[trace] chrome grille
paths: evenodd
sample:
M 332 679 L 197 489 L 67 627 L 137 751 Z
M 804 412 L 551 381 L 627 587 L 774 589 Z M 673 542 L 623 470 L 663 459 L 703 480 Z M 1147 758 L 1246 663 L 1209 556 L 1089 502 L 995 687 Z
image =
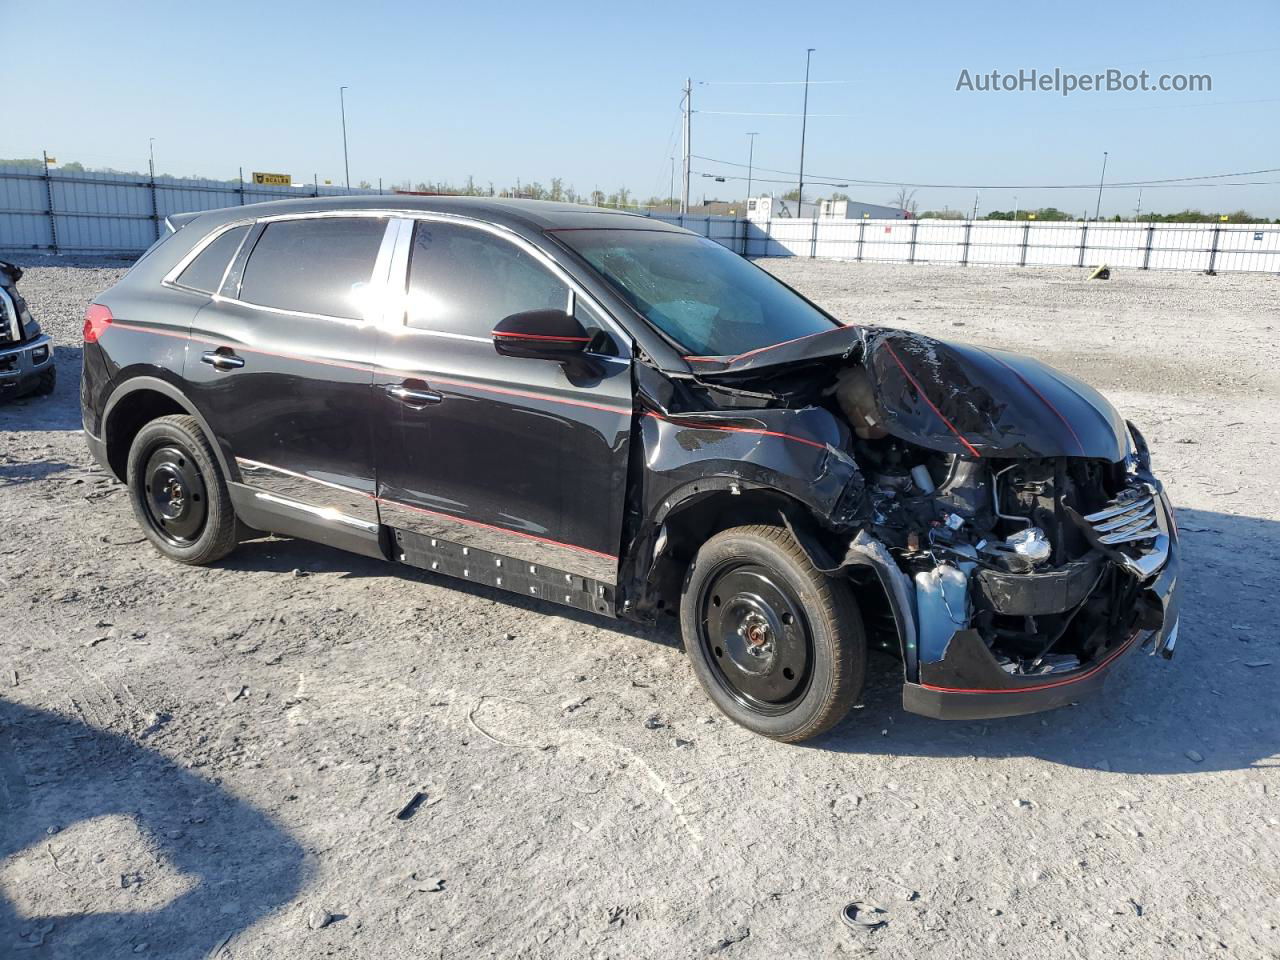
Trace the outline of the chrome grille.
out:
M 1131 488 L 1102 510 L 1085 516 L 1097 534 L 1100 543 L 1110 546 L 1155 539 L 1160 533 L 1157 523 L 1154 491 L 1144 485 L 1143 488 Z
M 7 344 L 21 339 L 18 317 L 18 310 L 14 300 L 3 286 L 0 286 L 0 344 Z

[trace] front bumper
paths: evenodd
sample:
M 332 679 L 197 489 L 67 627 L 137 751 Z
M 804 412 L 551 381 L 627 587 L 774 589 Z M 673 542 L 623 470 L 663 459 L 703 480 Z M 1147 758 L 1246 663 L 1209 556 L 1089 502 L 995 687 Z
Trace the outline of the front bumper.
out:
M 0 348 L 0 397 L 23 394 L 33 387 L 39 376 L 53 364 L 53 347 L 49 335 L 40 335 L 34 339 L 18 345 Z
M 1167 553 L 1162 567 L 1146 582 L 1139 596 L 1140 624 L 1091 663 L 1075 671 L 1041 678 L 1013 676 L 1002 669 L 975 630 L 959 630 L 949 642 L 942 660 L 920 665 L 920 681 L 903 683 L 903 705 L 907 711 L 941 719 L 985 719 L 1029 714 L 1067 705 L 1100 690 L 1115 664 L 1133 649 L 1150 646 L 1150 651 L 1171 658 L 1178 637 L 1180 592 L 1180 549 L 1167 500 L 1160 496 L 1159 522 L 1164 538 L 1159 547 Z

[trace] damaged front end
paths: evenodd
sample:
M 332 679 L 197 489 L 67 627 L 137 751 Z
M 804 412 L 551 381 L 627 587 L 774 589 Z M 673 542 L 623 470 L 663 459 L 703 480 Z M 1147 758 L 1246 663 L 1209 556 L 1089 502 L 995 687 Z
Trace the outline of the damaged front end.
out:
M 870 628 L 892 636 L 904 662 L 904 706 L 917 713 L 948 718 L 996 717 L 1033 712 L 1070 703 L 1102 683 L 1110 666 L 1129 650 L 1143 645 L 1170 658 L 1178 636 L 1178 544 L 1172 509 L 1151 468 L 1145 440 L 1102 396 L 1081 382 L 1028 358 L 887 329 L 845 328 L 739 357 L 703 358 L 691 388 L 667 403 L 690 410 L 652 415 L 670 425 L 666 439 L 655 433 L 642 446 L 660 476 L 681 478 L 648 484 L 671 509 L 678 485 L 705 485 L 715 478 L 780 490 L 808 508 L 808 518 L 785 517 L 819 568 L 879 583 L 879 609 L 863 612 Z M 722 459 L 713 470 L 700 469 L 696 450 L 725 443 L 733 467 Z M 740 468 L 743 452 L 764 464 L 764 474 Z M 784 446 L 759 442 L 764 436 L 790 440 Z M 662 511 L 653 501 L 645 506 L 651 518 Z M 700 420 L 711 433 L 688 432 Z

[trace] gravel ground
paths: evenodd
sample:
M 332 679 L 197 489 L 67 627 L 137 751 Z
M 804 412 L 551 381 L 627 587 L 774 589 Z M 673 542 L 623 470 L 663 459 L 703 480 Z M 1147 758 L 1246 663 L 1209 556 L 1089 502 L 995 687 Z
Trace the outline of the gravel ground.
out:
M 827 958 L 875 952 L 887 958 L 1280 956 L 1279 630 L 1274 594 L 1280 539 L 1276 405 L 1280 395 L 1280 278 L 1121 273 L 1108 282 L 1086 282 L 1079 272 L 771 261 L 769 269 L 842 316 L 1030 352 L 1100 385 L 1146 431 L 1180 514 L 1187 591 L 1177 659 L 1129 658 L 1103 696 L 1051 714 L 983 723 L 937 723 L 902 712 L 896 663 L 875 658 L 863 703 L 831 734 L 801 747 L 772 744 L 720 719 L 701 693 L 669 624 L 644 630 L 284 539 L 254 541 L 211 570 L 164 562 L 138 534 L 122 491 L 91 464 L 78 430 L 79 325 L 85 303 L 122 273 L 119 264 L 32 266 L 21 287 L 57 343 L 61 381 L 55 396 L 0 407 L 0 956 L 50 957 L 426 957 Z M 846 930 L 837 911 L 853 899 L 882 906 L 886 923 L 877 930 Z

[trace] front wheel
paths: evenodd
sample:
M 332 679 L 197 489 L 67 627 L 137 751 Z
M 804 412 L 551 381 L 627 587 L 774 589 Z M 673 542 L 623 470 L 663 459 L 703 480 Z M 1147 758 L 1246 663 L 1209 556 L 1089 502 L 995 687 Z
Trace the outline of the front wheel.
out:
M 798 742 L 825 732 L 842 719 L 861 693 L 866 673 L 867 647 L 861 618 L 848 584 L 820 573 L 786 529 L 769 526 L 744 526 L 720 532 L 700 548 L 687 576 L 681 600 L 680 618 L 684 643 L 697 677 L 715 704 L 734 721 L 755 732 L 784 742 Z
M 183 564 L 206 565 L 224 557 L 237 545 L 237 522 L 228 491 L 211 446 L 194 417 L 172 414 L 149 422 L 139 431 L 130 448 L 127 469 L 127 482 L 134 513 L 144 533 L 160 553 Z

